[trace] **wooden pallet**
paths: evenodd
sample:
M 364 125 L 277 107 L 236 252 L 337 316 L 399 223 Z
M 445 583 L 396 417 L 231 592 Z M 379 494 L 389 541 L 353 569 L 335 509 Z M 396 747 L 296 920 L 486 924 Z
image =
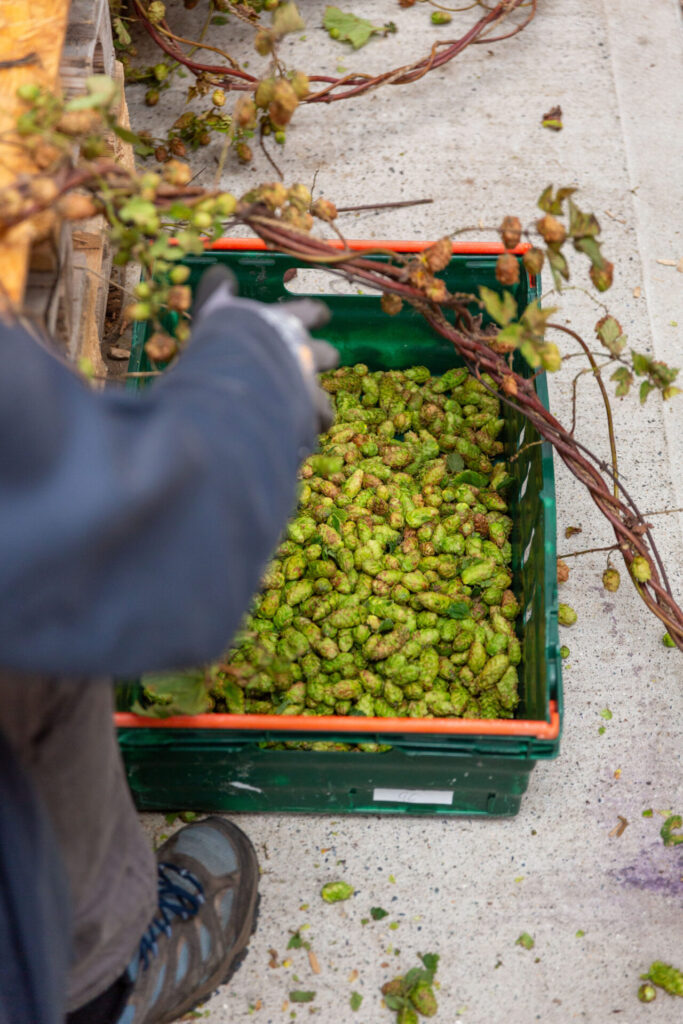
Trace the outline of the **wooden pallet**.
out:
M 32 82 L 53 90 L 58 85 L 60 61 L 68 22 L 69 0 L 4 0 L 0 7 L 0 139 L 4 140 L 0 145 L 0 188 L 8 186 L 22 173 L 32 173 L 34 169 L 31 159 L 13 135 L 14 123 L 23 106 L 15 94 L 22 84 Z M 50 238 L 54 228 L 54 217 L 44 215 L 12 228 L 0 238 L 0 312 L 10 313 L 20 307 L 26 285 L 31 244 L 43 238 Z
M 112 266 L 112 254 L 104 219 L 100 216 L 76 223 L 58 223 L 53 213 L 45 213 L 6 233 L 0 241 L 0 313 L 19 310 L 50 336 L 74 364 L 86 359 L 98 377 L 107 375 L 101 344 Z M 25 81 L 37 82 L 51 89 L 61 87 L 68 96 L 85 91 L 85 78 L 94 73 L 111 74 L 120 86 L 119 124 L 129 127 L 122 65 L 115 60 L 107 0 L 65 0 L 5 2 L 0 7 L 0 62 L 6 52 L 34 54 L 37 63 L 10 69 L 9 75 L 0 68 L 0 130 L 10 131 L 21 108 L 15 90 Z M 12 182 L 21 173 L 36 173 L 27 154 L 8 144 L 0 144 L 0 188 Z M 134 162 L 132 147 L 114 136 L 109 140 L 120 163 L 132 169 Z M 11 48 L 4 20 L 8 7 L 13 9 L 7 23 L 13 31 Z

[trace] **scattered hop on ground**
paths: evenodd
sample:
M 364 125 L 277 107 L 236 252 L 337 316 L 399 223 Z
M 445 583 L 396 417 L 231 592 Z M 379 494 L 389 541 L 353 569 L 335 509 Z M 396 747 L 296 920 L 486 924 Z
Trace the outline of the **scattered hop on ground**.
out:
M 438 1005 L 432 987 L 428 984 L 421 982 L 414 987 L 409 994 L 409 997 L 414 1006 L 422 1016 L 433 1017 L 437 1013 Z
M 417 1012 L 413 1008 L 408 1005 L 404 1005 L 398 1010 L 397 1017 L 397 1024 L 419 1024 L 419 1020 Z
M 655 987 L 649 983 L 643 983 L 638 990 L 638 999 L 644 1003 L 649 1003 L 655 1000 L 657 995 Z
M 558 607 L 558 621 L 560 625 L 567 626 L 573 625 L 577 620 L 577 614 L 573 608 L 566 604 L 560 603 Z
M 328 903 L 335 903 L 349 899 L 355 891 L 353 886 L 343 881 L 326 883 L 321 889 L 320 894 L 323 900 Z
M 563 583 L 568 580 L 570 573 L 569 567 L 563 559 L 559 558 L 557 560 L 557 575 L 558 583 Z
M 683 997 L 683 971 L 676 968 L 661 961 L 655 961 L 651 965 L 647 974 L 640 977 L 663 989 L 672 996 L 676 996 Z

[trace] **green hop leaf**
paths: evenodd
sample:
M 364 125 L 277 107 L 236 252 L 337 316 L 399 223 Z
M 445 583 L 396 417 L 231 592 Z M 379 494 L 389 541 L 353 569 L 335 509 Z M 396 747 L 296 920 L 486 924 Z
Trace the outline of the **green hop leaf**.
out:
M 446 459 L 446 464 L 449 471 L 455 473 L 464 469 L 464 458 L 457 452 L 450 452 Z
M 309 1003 L 314 1000 L 316 993 L 315 991 L 299 990 L 289 991 L 289 1000 L 294 1003 Z
M 635 373 L 639 376 L 643 376 L 649 373 L 652 368 L 652 361 L 646 356 L 631 349 L 632 363 Z
M 597 322 L 595 326 L 595 333 L 602 344 L 611 354 L 615 356 L 619 355 L 625 346 L 627 338 L 622 331 L 621 325 L 614 317 L 607 315 Z
M 359 49 L 367 43 L 373 34 L 384 32 L 383 27 L 374 25 L 369 21 L 350 13 L 346 13 L 334 6 L 327 6 L 325 12 L 323 23 L 325 29 L 330 33 L 331 37 L 340 41 L 350 43 L 354 49 Z
M 534 949 L 535 941 L 531 935 L 526 932 L 522 932 L 516 941 L 515 944 L 523 947 L 524 949 L 529 950 Z
M 467 618 L 469 614 L 469 605 L 464 601 L 453 601 L 447 608 L 445 613 L 447 617 L 457 620 L 461 620 Z
M 639 395 L 640 405 L 645 403 L 650 392 L 655 389 L 655 385 L 646 380 L 642 381 L 639 390 Z
M 553 277 L 555 287 L 558 291 L 562 291 L 562 279 L 568 281 L 570 277 L 569 265 L 562 252 L 549 246 L 547 251 L 547 255 Z
M 159 673 L 143 675 L 141 679 L 142 697 L 134 703 L 131 709 L 133 713 L 160 718 L 164 718 L 179 715 L 195 715 L 207 712 L 211 709 L 212 702 L 208 691 L 210 684 L 203 672 L 195 670 L 182 673 L 165 674 Z
M 370 911 L 371 916 L 373 920 L 380 920 L 387 916 L 388 916 L 388 912 L 382 908 L 378 907 L 373 907 Z
M 556 194 L 553 194 L 553 186 L 549 185 L 539 198 L 538 203 L 539 208 L 545 212 L 555 215 L 562 214 L 564 200 L 578 190 L 574 187 L 563 187 L 558 189 Z
M 480 297 L 486 311 L 501 327 L 505 327 L 517 314 L 517 302 L 511 293 L 507 291 L 500 293 L 481 285 L 479 291 Z
M 363 1001 L 363 997 L 360 993 L 356 992 L 352 992 L 350 998 L 350 1006 L 351 1010 L 355 1012 L 359 1010 L 361 1006 Z
M 438 954 L 426 953 L 428 954 L 420 955 L 421 960 L 424 965 L 425 969 L 433 975 L 436 973 L 440 957 Z
M 280 37 L 286 34 L 302 30 L 305 28 L 305 24 L 299 13 L 296 3 L 290 2 L 285 3 L 280 3 L 278 7 L 274 10 L 272 18 L 272 28 L 274 33 Z
M 628 394 L 634 378 L 632 374 L 627 367 L 620 367 L 612 374 L 610 379 L 618 382 L 615 392 L 616 397 L 623 397 Z

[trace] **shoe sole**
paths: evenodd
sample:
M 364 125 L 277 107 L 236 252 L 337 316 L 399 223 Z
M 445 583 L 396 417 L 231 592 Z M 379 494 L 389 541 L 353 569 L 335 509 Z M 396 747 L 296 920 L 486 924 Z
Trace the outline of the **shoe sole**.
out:
M 159 1024 L 171 1024 L 204 1004 L 213 997 L 220 988 L 229 982 L 246 958 L 250 941 L 256 930 L 260 908 L 260 894 L 256 885 L 254 886 L 244 918 L 243 926 L 235 941 L 233 948 L 234 952 L 229 960 L 226 972 L 221 981 L 213 982 L 211 989 L 206 993 L 187 1004 L 173 1010 L 173 1016 L 166 1016 L 159 1019 Z M 258 879 L 259 871 L 258 860 L 253 846 L 247 836 L 240 832 L 240 840 L 246 848 L 246 857 L 252 859 L 252 866 Z

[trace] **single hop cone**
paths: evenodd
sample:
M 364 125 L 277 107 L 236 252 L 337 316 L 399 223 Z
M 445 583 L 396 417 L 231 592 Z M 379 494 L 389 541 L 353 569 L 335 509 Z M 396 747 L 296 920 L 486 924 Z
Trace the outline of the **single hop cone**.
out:
M 180 312 L 184 312 L 190 309 L 192 298 L 191 288 L 181 284 L 179 285 L 173 285 L 169 290 L 167 298 L 167 305 L 170 310 Z
M 519 283 L 519 264 L 516 257 L 509 253 L 503 253 L 498 257 L 495 270 L 496 279 L 502 284 L 506 286 L 510 286 Z
M 651 577 L 651 569 L 648 560 L 642 556 L 636 556 L 631 563 L 630 570 L 633 579 L 639 582 L 647 582 Z
M 534 276 L 540 273 L 544 263 L 545 255 L 542 249 L 534 247 L 526 251 L 522 258 L 525 269 L 530 275 Z
M 403 306 L 403 301 L 400 296 L 389 293 L 383 293 L 381 299 L 381 307 L 384 312 L 391 316 L 398 314 L 401 310 Z
M 303 72 L 296 71 L 292 74 L 290 81 L 296 95 L 299 100 L 306 98 L 309 92 L 309 77 Z
M 334 203 L 329 200 L 322 198 L 315 201 L 311 207 L 311 213 L 316 217 L 327 222 L 334 220 L 337 216 L 337 209 Z
M 163 169 L 163 178 L 169 184 L 177 186 L 188 185 L 192 177 L 192 171 L 188 164 L 172 159 L 166 163 Z
M 612 592 L 616 592 L 620 585 L 620 574 L 618 570 L 610 566 L 604 572 L 602 576 L 603 587 L 608 591 Z
M 97 213 L 97 209 L 91 198 L 85 195 L 75 193 L 71 193 L 61 197 L 57 204 L 57 210 L 60 215 L 68 220 L 80 220 L 92 217 Z
M 649 1003 L 655 1000 L 657 995 L 655 987 L 652 984 L 644 983 L 639 988 L 637 993 L 639 1001 L 645 1003 Z
M 354 887 L 347 883 L 340 881 L 328 883 L 322 887 L 320 893 L 323 900 L 328 903 L 332 903 L 346 900 L 352 896 L 354 891 Z
M 548 244 L 559 244 L 563 243 L 566 237 L 566 230 L 563 224 L 550 214 L 546 214 L 544 217 L 539 219 L 536 223 L 537 230 Z
M 250 130 L 256 127 L 256 105 L 253 99 L 249 96 L 243 95 L 236 102 L 233 115 L 235 123 L 241 128 Z
M 433 274 L 446 268 L 450 262 L 452 257 L 452 245 L 451 241 L 448 237 L 444 237 L 424 250 L 422 254 L 422 260 Z
M 285 79 L 278 79 L 275 85 L 271 101 L 268 105 L 268 113 L 273 126 L 277 128 L 284 128 L 289 122 L 299 102 L 296 92 L 290 82 Z
M 433 990 L 429 984 L 422 982 L 416 985 L 410 992 L 409 997 L 415 1007 L 421 1015 L 428 1017 L 434 1017 L 437 1011 L 438 1005 Z
M 565 626 L 572 626 L 577 620 L 577 613 L 572 607 L 566 604 L 560 603 L 558 607 L 558 624 Z
M 176 342 L 171 336 L 161 332 L 155 332 L 148 340 L 145 345 L 145 351 L 148 357 L 156 363 L 165 362 L 169 360 L 176 352 Z
M 253 158 L 253 152 L 250 146 L 245 142 L 239 142 L 236 146 L 236 154 L 240 162 L 245 163 L 249 163 Z
M 500 226 L 499 231 L 501 238 L 506 249 L 514 249 L 520 243 L 522 227 L 520 219 L 513 216 L 505 216 Z

